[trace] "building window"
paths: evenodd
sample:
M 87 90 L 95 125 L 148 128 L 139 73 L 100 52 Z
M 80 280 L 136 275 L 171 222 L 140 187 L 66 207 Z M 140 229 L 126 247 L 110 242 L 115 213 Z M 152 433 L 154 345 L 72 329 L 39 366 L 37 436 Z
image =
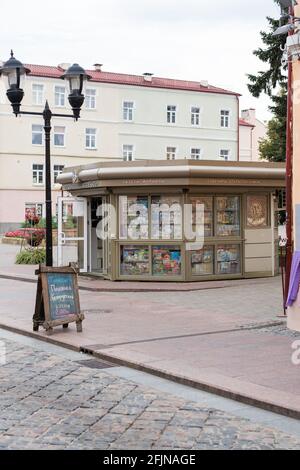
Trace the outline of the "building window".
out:
M 32 125 L 32 144 L 35 145 L 42 145 L 43 143 L 43 126 L 41 125 Z
M 53 171 L 54 178 L 54 182 L 56 185 L 57 181 L 57 178 L 59 174 L 61 174 L 64 168 L 64 165 L 54 165 L 54 173 Z
M 42 164 L 33 164 L 32 169 L 32 178 L 33 184 L 37 184 L 41 185 L 44 184 L 44 165 Z
M 95 149 L 96 147 L 96 129 L 92 128 L 87 128 L 86 131 L 86 148 L 89 149 Z
M 30 214 L 35 215 L 41 218 L 43 215 L 43 203 L 25 203 L 25 218 L 27 214 Z
M 43 104 L 44 86 L 45 85 L 36 84 L 32 84 L 32 98 L 33 104 L 37 105 L 41 105 Z
M 65 105 L 65 87 L 61 86 L 55 86 L 55 106 L 60 107 L 64 107 Z
M 133 121 L 133 115 L 134 103 L 130 101 L 124 101 L 123 104 L 123 120 L 128 121 Z
M 96 109 L 96 89 L 87 88 L 86 90 L 85 99 L 85 103 L 86 109 Z
M 221 114 L 220 112 L 221 118 L 221 127 L 224 128 L 229 128 L 229 122 L 230 112 L 227 110 L 221 110 Z
M 191 110 L 191 122 L 192 126 L 199 126 L 200 124 L 200 108 L 198 107 L 192 107 Z
M 174 160 L 176 159 L 177 149 L 176 147 L 167 147 L 166 152 L 166 159 L 169 160 Z
M 201 149 L 199 148 L 191 148 L 191 159 L 196 160 L 200 160 L 201 158 Z
M 226 161 L 230 160 L 229 159 L 229 150 L 227 149 L 221 149 L 220 152 L 220 158 Z
M 61 126 L 54 126 L 54 145 L 57 146 L 64 147 L 65 145 L 65 127 Z
M 168 105 L 167 108 L 167 123 L 174 124 L 176 123 L 176 106 L 172 105 Z
M 133 161 L 134 158 L 133 154 L 134 150 L 134 146 L 132 145 L 123 145 L 123 160 L 126 161 Z

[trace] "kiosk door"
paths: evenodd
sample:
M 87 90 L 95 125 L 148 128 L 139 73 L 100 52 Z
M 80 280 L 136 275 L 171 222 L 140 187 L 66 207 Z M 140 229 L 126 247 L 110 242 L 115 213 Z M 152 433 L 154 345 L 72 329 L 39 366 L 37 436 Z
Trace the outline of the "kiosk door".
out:
M 59 197 L 58 200 L 58 266 L 68 266 L 70 262 L 76 262 L 81 272 L 87 272 L 87 201 L 85 198 Z

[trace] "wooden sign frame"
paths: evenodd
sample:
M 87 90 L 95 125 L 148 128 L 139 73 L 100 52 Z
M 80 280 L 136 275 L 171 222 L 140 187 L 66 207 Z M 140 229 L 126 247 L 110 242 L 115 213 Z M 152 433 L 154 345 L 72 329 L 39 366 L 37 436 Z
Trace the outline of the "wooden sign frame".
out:
M 78 274 L 78 269 L 73 265 L 71 263 L 69 267 L 47 267 L 43 265 L 40 265 L 38 270 L 35 272 L 38 276 L 37 292 L 36 297 L 35 312 L 33 316 L 33 331 L 38 331 L 41 324 L 45 329 L 47 334 L 49 335 L 53 334 L 53 328 L 61 325 L 65 328 L 68 328 L 69 323 L 76 322 L 77 332 L 82 332 L 82 322 L 84 318 L 84 314 L 80 312 L 80 307 L 78 286 L 78 282 L 77 278 Z M 51 294 L 49 293 L 48 276 L 50 274 L 72 274 L 72 288 L 74 299 L 76 313 L 57 319 L 53 319 L 51 315 Z

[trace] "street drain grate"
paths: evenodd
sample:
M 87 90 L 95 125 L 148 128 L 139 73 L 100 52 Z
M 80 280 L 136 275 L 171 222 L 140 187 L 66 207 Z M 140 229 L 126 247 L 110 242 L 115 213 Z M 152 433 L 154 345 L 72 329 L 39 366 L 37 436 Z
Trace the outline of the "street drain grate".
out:
M 89 359 L 87 360 L 75 361 L 79 364 L 86 367 L 94 369 L 104 369 L 116 367 L 118 365 L 107 362 L 106 362 L 102 360 L 94 359 Z
M 87 310 L 83 310 L 83 313 L 88 315 L 91 314 L 103 314 L 112 313 L 112 310 L 108 309 L 89 309 Z

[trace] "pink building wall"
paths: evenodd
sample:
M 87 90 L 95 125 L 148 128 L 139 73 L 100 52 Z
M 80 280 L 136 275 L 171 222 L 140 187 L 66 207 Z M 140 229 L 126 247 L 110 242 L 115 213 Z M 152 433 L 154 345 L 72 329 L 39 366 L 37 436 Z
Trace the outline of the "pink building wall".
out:
M 39 190 L 0 190 L 0 233 L 18 228 L 25 218 L 25 203 L 44 203 L 45 199 L 45 194 L 43 189 Z M 55 215 L 55 211 L 57 198 L 61 193 L 60 191 L 52 191 L 53 209 L 53 215 Z M 42 210 L 45 211 L 45 205 Z

